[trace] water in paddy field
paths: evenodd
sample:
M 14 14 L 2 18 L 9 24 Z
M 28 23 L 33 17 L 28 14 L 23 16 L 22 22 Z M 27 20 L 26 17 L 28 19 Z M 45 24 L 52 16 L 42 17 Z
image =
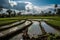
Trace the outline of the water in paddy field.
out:
M 32 21 L 34 23 L 31 26 L 27 27 L 25 30 L 23 30 L 24 32 L 20 33 L 12 37 L 11 39 L 8 40 L 23 40 L 23 37 L 22 36 L 24 34 L 24 32 L 26 33 L 25 31 L 27 31 L 27 34 L 29 35 L 30 38 L 35 37 L 35 38 L 38 37 L 38 35 L 42 35 L 42 31 L 39 24 L 40 24 L 40 22 L 37 21 Z M 54 33 L 58 33 L 59 34 L 59 31 L 56 30 L 57 30 L 45 23 L 45 22 L 41 21 L 41 25 L 47 33 L 53 33 L 54 34 Z M 23 27 L 23 26 L 28 25 L 28 23 L 31 23 L 29 21 L 26 21 L 25 23 L 22 24 L 22 25 L 19 25 L 14 28 L 11 28 L 11 30 L 10 31 L 12 31 L 12 32 L 15 31 L 15 29 L 17 30 Z M 9 31 L 9 30 L 6 31 L 8 33 L 7 31 Z M 3 32 L 5 33 L 4 31 Z M 17 29 L 17 28 L 19 28 Z M 13 29 L 14 29 L 14 30 Z M 26 29 L 27 29 L 27 30 Z
M 0 36 L 2 36 L 10 33 L 18 30 L 22 28 L 26 25 L 29 25 L 25 23 L 28 23 L 30 21 L 26 21 L 26 22 L 22 24 L 17 26 L 4 31 L 0 32 Z M 1 35 L 2 34 L 4 35 Z
M 60 32 L 47 24 L 45 22 L 41 22 L 41 24 L 44 29 L 47 33 L 51 33 L 56 34 L 54 33 L 59 34 L 60 34 Z
M 35 21 L 33 21 L 33 23 L 29 28 L 28 26 L 28 30 L 26 30 L 29 35 L 29 37 L 37 36 L 42 34 L 41 27 L 40 29 L 39 22 Z M 21 33 L 15 36 L 11 39 L 9 40 L 23 40 L 23 36 L 22 38 L 23 33 Z M 24 31 L 25 31 L 25 30 L 24 29 Z
M 39 22 L 35 21 L 33 21 L 33 23 L 28 29 L 28 33 L 30 37 L 41 35 L 42 33 L 41 29 L 39 25 Z

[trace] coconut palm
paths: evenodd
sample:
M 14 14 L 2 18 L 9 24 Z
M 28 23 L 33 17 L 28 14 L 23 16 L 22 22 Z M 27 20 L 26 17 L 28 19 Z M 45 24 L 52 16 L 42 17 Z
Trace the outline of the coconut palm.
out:
M 56 15 L 58 5 L 56 3 L 54 7 L 55 7 L 55 11 L 54 9 Z

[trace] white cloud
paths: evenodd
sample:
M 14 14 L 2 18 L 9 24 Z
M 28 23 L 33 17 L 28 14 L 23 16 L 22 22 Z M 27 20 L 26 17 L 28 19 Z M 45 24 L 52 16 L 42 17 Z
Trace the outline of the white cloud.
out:
M 9 0 L 9 4 L 13 7 L 13 6 L 18 4 L 19 3 L 23 3 L 27 4 L 25 7 L 26 11 L 27 10 L 29 9 L 27 8 L 32 9 L 32 3 L 31 2 L 23 1 L 11 1 Z
M 54 4 L 43 6 L 36 6 L 31 3 L 32 2 L 24 1 L 11 1 L 9 0 L 10 5 L 13 7 L 13 6 L 18 4 L 19 3 L 23 3 L 27 4 L 25 7 L 26 10 L 30 9 L 28 10 L 33 10 L 33 9 L 37 11 L 38 12 L 40 12 L 48 9 L 49 8 L 54 8 Z M 58 5 L 58 8 L 60 8 L 60 5 Z
M 34 6 L 35 9 L 39 11 L 43 11 L 49 8 L 54 8 L 54 6 L 52 5 L 48 5 L 46 6 Z
M 33 5 L 32 4 L 28 4 L 25 6 L 26 10 L 28 10 L 31 9 L 29 10 L 33 9 Z
M 48 10 L 52 11 L 48 8 L 54 9 L 54 4 L 50 4 L 52 5 L 40 6 L 35 6 L 34 4 L 34 10 L 35 10 L 39 13 L 42 11 L 46 11 L 44 10 L 50 11 Z M 58 8 L 60 8 L 60 5 L 58 5 Z
M 54 4 L 50 4 L 52 5 L 40 6 L 35 6 L 36 9 L 41 10 L 45 10 L 49 8 L 53 8 L 54 10 Z M 58 8 L 60 8 L 60 5 L 58 5 Z
M 52 5 L 42 6 L 35 8 L 39 11 L 38 12 L 44 11 L 45 12 L 52 11 L 50 12 L 54 13 L 54 8 L 55 10 L 54 4 L 50 4 Z M 59 4 L 57 8 L 60 8 L 60 4 Z M 38 10 L 38 8 L 39 8 L 39 9 Z
M 15 1 L 18 3 L 23 3 L 27 4 L 25 7 L 26 11 L 27 10 L 29 9 L 27 8 L 32 9 L 32 5 L 33 6 L 31 2 L 23 1 Z
M 17 1 L 15 2 L 20 3 L 31 4 L 31 2 L 25 1 Z
M 14 1 L 9 0 L 9 4 L 13 7 L 15 5 L 16 5 L 18 4 Z

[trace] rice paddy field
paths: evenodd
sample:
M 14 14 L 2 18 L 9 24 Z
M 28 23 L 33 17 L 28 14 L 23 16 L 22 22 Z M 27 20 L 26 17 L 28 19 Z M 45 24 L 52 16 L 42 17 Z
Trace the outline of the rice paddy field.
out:
M 18 17 L 14 17 L 4 18 L 0 18 L 0 25 L 8 24 L 12 22 L 13 22 L 24 19 L 52 19 L 52 21 L 50 20 L 46 22 L 58 28 L 60 28 L 60 16 L 16 16 Z

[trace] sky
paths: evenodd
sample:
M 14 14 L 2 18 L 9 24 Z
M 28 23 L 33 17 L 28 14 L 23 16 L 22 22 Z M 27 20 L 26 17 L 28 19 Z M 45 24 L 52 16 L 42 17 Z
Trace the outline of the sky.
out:
M 28 1 L 35 5 L 40 6 L 44 5 L 43 6 L 45 5 L 54 4 L 60 4 L 60 0 L 13 0 L 16 1 Z
M 60 8 L 60 1 L 58 0 L 0 0 L 0 6 L 3 6 L 4 8 L 8 8 L 20 10 L 26 10 L 24 9 L 28 10 L 29 8 L 31 11 L 34 7 L 34 10 L 38 11 L 42 10 L 51 9 L 49 8 L 54 8 L 54 4 L 58 4 Z

